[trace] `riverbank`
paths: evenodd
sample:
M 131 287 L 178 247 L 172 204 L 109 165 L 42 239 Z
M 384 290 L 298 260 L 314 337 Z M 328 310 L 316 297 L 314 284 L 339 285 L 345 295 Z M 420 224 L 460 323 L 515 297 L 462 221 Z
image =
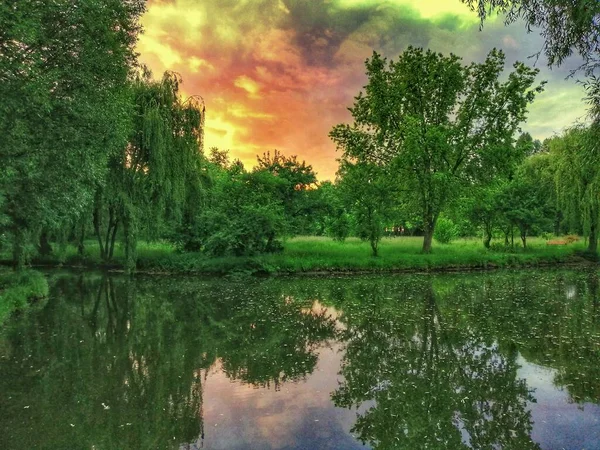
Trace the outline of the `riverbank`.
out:
M 586 248 L 582 241 L 566 245 L 546 245 L 546 240 L 539 238 L 529 238 L 527 251 L 517 246 L 513 249 L 505 249 L 502 245 L 494 244 L 492 250 L 485 249 L 479 239 L 461 239 L 449 244 L 434 244 L 432 254 L 420 254 L 422 238 L 410 237 L 388 238 L 382 240 L 378 257 L 371 256 L 369 244 L 356 239 L 349 239 L 345 242 L 337 242 L 325 237 L 298 237 L 285 241 L 285 250 L 280 253 L 245 257 L 230 257 L 210 258 L 200 253 L 179 253 L 172 245 L 165 243 L 139 243 L 137 271 L 147 273 L 165 273 L 211 275 L 246 274 L 250 275 L 267 274 L 304 274 L 402 272 L 481 270 L 500 268 L 538 267 L 565 265 L 592 264 L 578 255 Z M 110 264 L 102 264 L 95 243 L 89 243 L 83 256 L 77 254 L 76 249 L 67 247 L 61 253 L 49 258 L 35 260 L 33 266 L 46 267 L 101 268 L 118 271 L 123 269 L 124 255 L 120 248 L 115 249 L 114 261 Z
M 2 325 L 7 318 L 16 311 L 24 310 L 34 303 L 48 296 L 49 289 L 46 279 L 42 273 L 32 270 L 28 270 L 18 273 L 6 270 L 0 272 L 0 325 Z

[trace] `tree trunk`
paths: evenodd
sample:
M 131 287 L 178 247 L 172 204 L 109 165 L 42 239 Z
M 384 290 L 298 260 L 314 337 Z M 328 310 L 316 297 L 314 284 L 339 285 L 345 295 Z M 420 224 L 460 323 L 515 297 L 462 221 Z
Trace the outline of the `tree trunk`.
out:
M 100 227 L 100 211 L 96 206 L 93 213 L 93 219 L 94 231 L 98 241 L 99 245 L 101 258 L 103 261 L 106 260 L 106 254 L 102 239 Z
M 110 261 L 111 257 L 109 245 L 111 241 L 111 232 L 114 226 L 115 226 L 114 221 L 114 208 L 109 206 L 109 217 L 107 229 L 106 228 L 105 246 L 104 252 L 106 261 Z
M 49 242 L 48 236 L 48 232 L 46 230 L 42 230 L 39 240 L 38 253 L 42 256 L 47 256 L 51 254 L 52 254 L 52 247 Z
M 125 246 L 125 269 L 126 273 L 131 274 L 135 272 L 137 260 L 136 245 L 137 243 L 136 238 L 136 224 L 130 211 L 126 211 L 123 218 L 123 226 Z
M 270 232 L 268 236 L 267 242 L 265 246 L 265 252 L 272 252 L 275 238 L 275 234 L 274 232 Z
M 433 236 L 433 231 L 431 230 L 425 230 L 424 233 L 424 237 L 422 249 L 422 253 L 427 253 L 425 254 L 431 253 L 432 242 Z
M 112 261 L 114 250 L 114 249 L 116 238 L 118 227 L 118 220 L 115 220 L 114 227 L 113 227 L 111 239 L 110 246 L 108 254 L 108 259 Z M 107 244 L 108 246 L 108 241 Z
M 378 255 L 378 240 L 376 239 L 372 239 L 371 238 L 370 243 L 372 250 L 372 256 L 377 257 Z
M 590 229 L 588 243 L 588 247 L 587 252 L 595 254 L 597 253 L 598 236 L 597 235 L 598 229 L 597 219 L 593 216 L 590 225 Z
M 486 249 L 489 249 L 490 247 L 490 243 L 492 238 L 491 234 L 488 234 L 487 231 L 484 235 L 483 244 Z
M 81 219 L 81 224 L 80 233 L 78 241 L 78 254 L 82 257 L 85 251 L 84 243 L 85 237 L 85 219 Z
M 521 237 L 523 248 L 525 249 L 527 248 L 526 237 L 527 239 L 526 232 L 521 231 Z
M 555 216 L 554 227 L 554 232 L 555 236 L 559 236 L 561 234 L 560 232 L 560 228 L 562 219 L 562 215 L 561 211 L 557 211 Z
M 492 239 L 493 232 L 492 231 L 493 228 L 491 224 L 487 224 L 485 225 L 484 226 L 484 235 L 483 244 L 485 248 L 489 249 L 490 247 L 490 243 Z
M 429 217 L 426 217 L 424 221 L 424 238 L 423 242 L 422 253 L 426 254 L 431 253 L 431 251 L 433 236 L 437 219 L 437 216 L 429 215 Z

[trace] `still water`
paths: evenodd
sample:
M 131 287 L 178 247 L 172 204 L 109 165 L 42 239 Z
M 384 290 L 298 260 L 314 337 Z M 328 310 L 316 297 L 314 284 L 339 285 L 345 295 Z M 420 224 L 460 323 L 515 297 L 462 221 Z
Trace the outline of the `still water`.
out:
M 600 329 L 599 278 L 596 272 L 554 271 L 523 271 L 466 275 L 401 275 L 311 279 L 213 280 L 179 277 L 139 277 L 134 279 L 96 274 L 49 273 L 51 296 L 48 302 L 27 314 L 13 319 L 0 331 L 0 449 L 126 450 L 131 449 L 470 449 L 600 449 Z

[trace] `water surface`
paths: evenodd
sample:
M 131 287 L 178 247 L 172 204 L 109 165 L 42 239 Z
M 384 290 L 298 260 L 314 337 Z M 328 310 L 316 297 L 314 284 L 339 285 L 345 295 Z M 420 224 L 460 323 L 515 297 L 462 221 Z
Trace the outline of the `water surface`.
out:
M 42 309 L 11 320 L 0 333 L 0 449 L 362 449 L 600 449 L 600 318 L 597 274 L 571 271 L 523 271 L 485 274 L 368 276 L 321 279 L 203 280 L 190 277 L 111 277 L 100 274 L 50 273 L 51 299 Z

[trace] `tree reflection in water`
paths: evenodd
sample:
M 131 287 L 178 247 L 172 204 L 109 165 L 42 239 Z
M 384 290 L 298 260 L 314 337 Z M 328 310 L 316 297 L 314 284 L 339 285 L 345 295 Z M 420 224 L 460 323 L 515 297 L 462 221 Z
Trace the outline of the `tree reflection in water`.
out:
M 324 311 L 314 312 L 292 299 L 282 302 L 278 294 L 261 291 L 246 294 L 188 280 L 152 282 L 102 276 L 79 276 L 75 282 L 72 276 L 54 279 L 53 298 L 43 314 L 23 317 L 5 333 L 3 348 L 8 364 L 0 364 L 0 402 L 8 407 L 2 413 L 4 448 L 36 448 L 161 449 L 201 447 L 204 433 L 202 404 L 203 384 L 208 370 L 219 360 L 230 378 L 263 385 L 301 378 L 312 371 L 317 360 L 315 351 L 318 343 L 334 337 L 334 322 Z
M 538 449 L 529 437 L 532 426 L 531 418 L 526 406 L 532 398 L 524 380 L 517 379 L 516 351 L 509 354 L 500 352 L 497 344 L 487 342 L 467 327 L 460 326 L 440 312 L 436 294 L 431 280 L 421 280 L 421 283 L 405 285 L 405 290 L 387 298 L 389 291 L 356 291 L 356 301 L 345 302 L 345 312 L 341 319 L 347 327 L 342 338 L 347 344 L 341 372 L 344 380 L 331 397 L 337 406 L 350 407 L 374 400 L 374 405 L 359 417 L 352 431 L 362 441 L 379 448 L 431 449 L 488 448 Z
M 280 279 L 234 283 L 221 280 L 201 281 L 191 278 L 115 278 L 97 275 L 52 275 L 52 297 L 42 311 L 15 318 L 0 334 L 0 448 L 107 449 L 195 449 L 203 446 L 203 396 L 208 372 L 217 368 L 232 381 L 280 390 L 282 383 L 307 379 L 317 364 L 320 348 L 329 341 L 344 348 L 341 370 L 342 380 L 332 395 L 334 405 L 346 408 L 360 407 L 352 432 L 362 441 L 377 448 L 490 449 L 538 449 L 531 439 L 533 393 L 519 373 L 518 361 L 526 361 L 553 369 L 554 383 L 568 393 L 570 400 L 584 407 L 587 402 L 600 403 L 600 327 L 598 304 L 599 277 L 595 272 L 530 272 L 470 275 L 361 277 L 334 279 Z M 293 435 L 301 449 L 313 441 Z M 347 435 L 338 422 L 336 431 L 338 439 L 346 439 Z M 279 405 L 286 405 L 286 392 L 278 392 Z M 248 404 L 243 414 L 252 414 L 254 405 Z M 323 378 L 336 377 L 335 368 Z M 315 307 L 320 302 L 335 309 Z

